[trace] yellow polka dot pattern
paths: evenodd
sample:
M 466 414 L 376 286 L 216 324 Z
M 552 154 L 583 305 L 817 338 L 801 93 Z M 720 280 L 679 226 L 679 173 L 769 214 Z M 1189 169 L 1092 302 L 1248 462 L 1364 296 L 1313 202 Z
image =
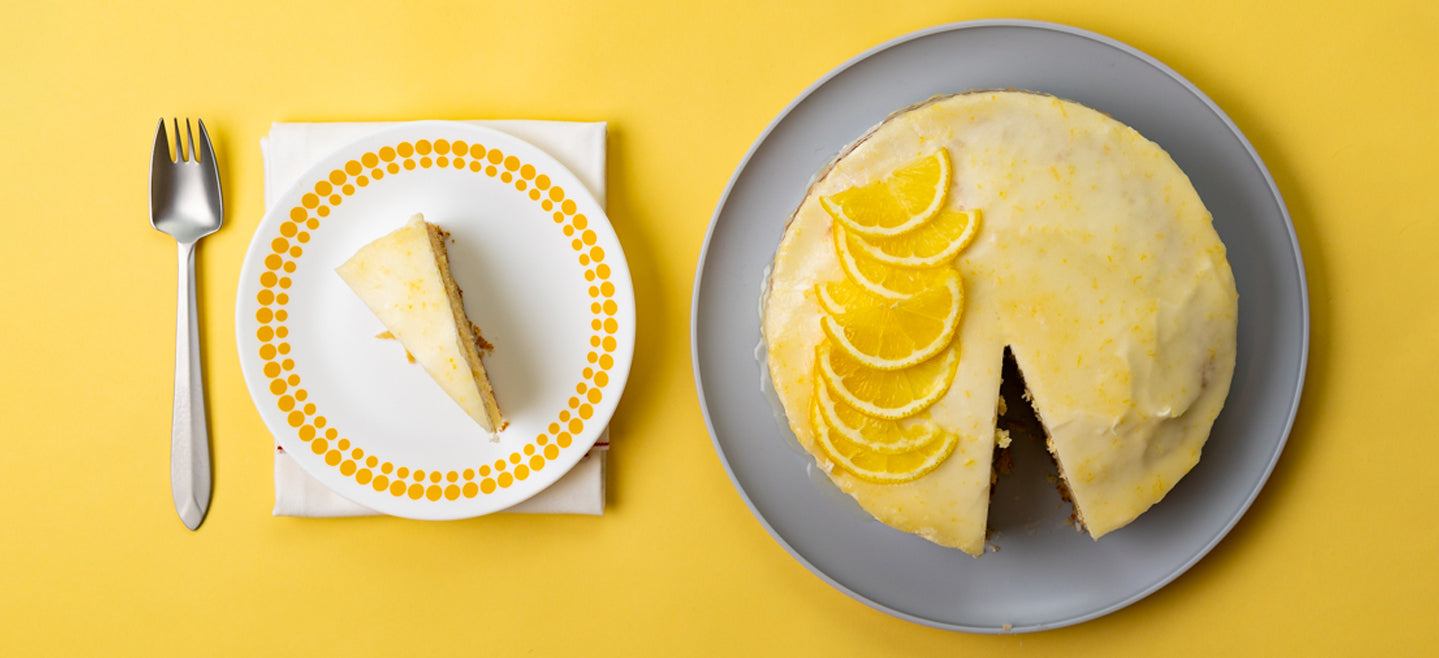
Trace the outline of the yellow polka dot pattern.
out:
M 420 139 L 368 151 L 315 183 L 280 226 L 263 263 L 255 316 L 262 368 L 278 408 L 302 441 L 328 465 L 354 481 L 397 498 L 435 502 L 488 495 L 515 485 L 543 469 L 573 444 L 603 398 L 613 367 L 619 327 L 612 272 L 588 219 L 564 190 L 532 165 L 498 149 L 459 141 Z M 577 255 L 592 299 L 590 349 L 575 393 L 545 431 L 503 460 L 449 472 L 413 470 L 354 447 L 309 401 L 286 342 L 290 279 L 308 243 L 333 208 L 361 190 L 388 177 L 418 168 L 465 169 L 505 183 L 549 213 Z

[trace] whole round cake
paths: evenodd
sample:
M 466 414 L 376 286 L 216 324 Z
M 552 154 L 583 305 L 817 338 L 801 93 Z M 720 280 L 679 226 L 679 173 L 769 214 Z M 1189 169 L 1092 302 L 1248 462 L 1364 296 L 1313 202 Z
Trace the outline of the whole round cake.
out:
M 813 185 L 788 224 L 773 265 L 762 318 L 770 375 L 795 435 L 837 486 L 883 523 L 977 556 L 982 553 L 995 463 L 1010 439 L 1001 421 L 1006 401 L 999 395 L 1008 354 L 1022 376 L 1025 402 L 1031 404 L 1078 520 L 1095 539 L 1127 524 L 1156 503 L 1195 465 L 1227 395 L 1234 370 L 1237 294 L 1223 245 L 1192 183 L 1162 148 L 1116 120 L 1074 102 L 1025 91 L 986 91 L 944 96 L 897 112 L 847 148 Z

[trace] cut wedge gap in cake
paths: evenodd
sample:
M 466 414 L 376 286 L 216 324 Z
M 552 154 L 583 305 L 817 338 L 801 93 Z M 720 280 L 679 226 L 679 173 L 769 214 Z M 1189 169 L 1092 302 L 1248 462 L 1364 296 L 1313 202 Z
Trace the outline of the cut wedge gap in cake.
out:
M 1012 350 L 1007 346 L 1004 351 L 1001 383 L 996 420 L 995 477 L 991 487 L 991 509 L 988 529 L 992 536 L 1007 529 L 1036 527 L 1040 520 L 1052 513 L 1053 508 L 1046 509 L 1055 500 L 1043 492 L 1057 490 L 1062 504 L 1067 504 L 1071 509 L 1068 522 L 1078 529 L 1082 529 L 1079 511 L 1073 503 L 1063 471 L 1055 457 L 1049 435 L 1033 403 L 1032 397 Z

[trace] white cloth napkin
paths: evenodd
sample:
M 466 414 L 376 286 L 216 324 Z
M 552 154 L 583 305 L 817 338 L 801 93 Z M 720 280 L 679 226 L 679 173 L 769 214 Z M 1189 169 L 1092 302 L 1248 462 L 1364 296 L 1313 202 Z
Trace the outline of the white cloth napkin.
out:
M 274 123 L 268 136 L 260 138 L 264 164 L 266 207 L 271 207 L 274 197 L 288 188 L 310 165 L 348 142 L 392 124 L 368 122 L 337 122 L 333 123 Z M 506 120 L 471 122 L 515 136 L 550 154 L 574 173 L 603 207 L 606 193 L 606 123 Z M 610 435 L 607 427 L 591 450 L 571 470 L 548 488 L 505 512 L 603 515 L 605 499 L 605 467 Z M 277 444 L 274 465 L 275 491 L 274 516 L 319 517 L 348 517 L 380 514 L 339 496 L 306 473 Z

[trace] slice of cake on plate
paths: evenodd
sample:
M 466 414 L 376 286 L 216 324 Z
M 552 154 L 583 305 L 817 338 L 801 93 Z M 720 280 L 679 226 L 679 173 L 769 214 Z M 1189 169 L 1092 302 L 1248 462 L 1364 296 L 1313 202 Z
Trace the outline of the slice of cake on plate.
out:
M 879 521 L 977 556 L 983 551 L 996 449 L 1009 442 L 998 417 L 1006 349 L 1011 352 L 1079 520 L 1095 539 L 1128 524 L 1164 497 L 1196 463 L 1228 393 L 1236 356 L 1237 293 L 1225 249 L 1194 186 L 1164 150 L 1126 125 L 1077 103 L 1028 92 L 975 92 L 938 98 L 898 112 L 846 149 L 812 186 L 790 221 L 775 257 L 761 322 L 772 380 L 796 437 L 835 483 Z
M 464 311 L 460 290 L 451 275 L 445 240 L 447 232 L 416 214 L 403 227 L 366 245 L 335 271 L 444 391 L 484 429 L 494 434 L 506 426 L 481 359 L 477 330 Z

